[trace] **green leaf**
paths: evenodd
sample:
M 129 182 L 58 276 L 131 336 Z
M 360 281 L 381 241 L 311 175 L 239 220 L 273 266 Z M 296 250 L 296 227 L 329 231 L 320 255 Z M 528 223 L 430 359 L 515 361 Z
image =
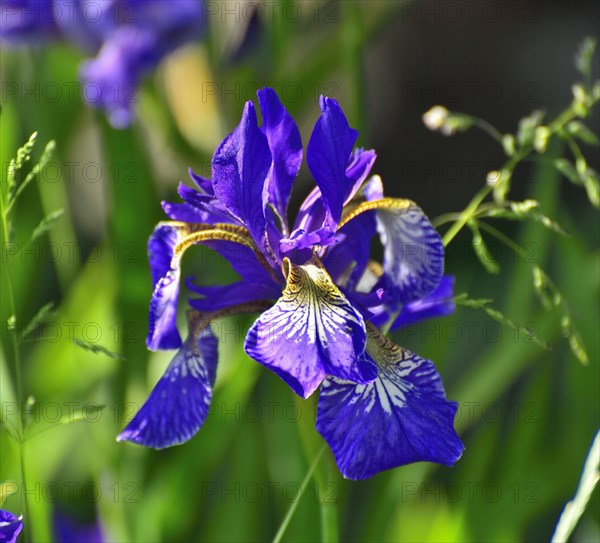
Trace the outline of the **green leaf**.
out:
M 19 340 L 20 343 L 22 343 L 30 340 L 30 336 L 35 332 L 37 326 L 42 323 L 50 319 L 54 316 L 54 306 L 53 302 L 49 302 L 40 308 L 36 314 L 27 325 L 21 334 Z
M 599 145 L 600 141 L 598 138 L 589 128 L 579 121 L 572 121 L 567 124 L 566 129 L 569 134 L 583 142 L 589 145 Z
M 484 267 L 489 273 L 498 274 L 500 270 L 499 266 L 490 253 L 481 234 L 476 220 L 471 219 L 467 223 L 471 230 L 473 235 L 472 239 L 472 243 L 475 253 Z
M 600 431 L 596 435 L 585 461 L 580 481 L 574 498 L 567 503 L 561 515 L 550 543 L 559 543 L 568 541 L 570 536 L 584 512 L 596 486 L 600 480 Z
M 61 218 L 64 213 L 64 209 L 61 208 L 49 213 L 50 214 L 46 215 L 34 230 L 31 237 L 31 242 L 42 236 L 52 228 L 57 221 Z
M 94 354 L 103 354 L 109 357 L 114 359 L 125 360 L 125 357 L 124 357 L 118 353 L 113 352 L 102 346 L 92 343 L 76 338 L 75 337 L 72 341 L 74 344 L 83 349 Z

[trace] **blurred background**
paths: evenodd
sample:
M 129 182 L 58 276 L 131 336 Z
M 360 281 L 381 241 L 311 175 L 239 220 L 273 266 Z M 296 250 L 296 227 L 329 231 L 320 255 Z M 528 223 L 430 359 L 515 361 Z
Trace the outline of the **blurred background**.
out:
M 571 103 L 571 86 L 579 77 L 572 60 L 584 36 L 598 36 L 600 4 L 594 1 L 555 2 L 439 1 L 281 1 L 271 2 L 206 2 L 203 37 L 170 53 L 144 81 L 135 99 L 135 119 L 129 128 L 117 130 L 83 100 L 77 72 L 85 54 L 66 42 L 3 49 L 0 58 L 0 148 L 4 191 L 8 162 L 33 131 L 38 131 L 37 159 L 48 141 L 56 140 L 56 150 L 37 182 L 21 195 L 13 217 L 15 238 L 3 246 L 2 268 L 11 265 L 18 323 L 27 323 L 43 305 L 52 302 L 56 312 L 33 330 L 21 350 L 24 395 L 35 397 L 25 454 L 27 488 L 20 487 L 19 448 L 3 425 L 0 434 L 0 481 L 14 481 L 18 487 L 3 508 L 23 514 L 22 491 L 29 492 L 33 541 L 54 541 L 56 511 L 81 524 L 100 523 L 106 541 L 270 541 L 293 501 L 300 500 L 284 541 L 320 541 L 320 517 L 327 508 L 337 514 L 340 541 L 549 541 L 562 508 L 575 492 L 585 457 L 600 423 L 598 341 L 600 275 L 598 214 L 582 189 L 566 181 L 548 161 L 528 161 L 514 173 L 512 198 L 540 200 L 543 213 L 557 220 L 571 235 L 558 236 L 536 223 L 500 222 L 501 230 L 527 250 L 517 256 L 491 238 L 487 243 L 501 270 L 495 276 L 485 272 L 471 248 L 471 236 L 464 230 L 447 248 L 447 271 L 456 277 L 456 292 L 494 300 L 492 305 L 521 327 L 531 329 L 552 347 L 547 351 L 477 309 L 459 307 L 453 316 L 394 332 L 396 342 L 437 363 L 449 398 L 461 403 L 456 424 L 467 450 L 453 469 L 422 464 L 403 467 L 361 482 L 344 481 L 331 466 L 328 450 L 319 481 L 298 492 L 314 455 L 305 442 L 316 441 L 314 401 L 297 400 L 285 384 L 244 355 L 242 345 L 251 317 L 219 321 L 220 359 L 213 406 L 202 431 L 185 445 L 158 452 L 114 440 L 139 407 L 173 355 L 146 351 L 147 307 L 152 292 L 145 245 L 156 222 L 165 219 L 159 201 L 177 201 L 177 183 L 190 184 L 187 169 L 209 177 L 211 152 L 238 122 L 245 101 L 255 99 L 258 87 L 273 86 L 298 124 L 305 146 L 318 116 L 320 93 L 337 99 L 360 136 L 358 144 L 378 152 L 374 169 L 384 180 L 387 195 L 414 199 L 430 217 L 461 210 L 505 158 L 500 144 L 475 129 L 449 138 L 425 129 L 421 115 L 435 104 L 485 118 L 502 133 L 515 132 L 520 118 L 540 108 L 552 119 Z M 560 332 L 560 312 L 543 310 L 532 286 L 532 266 L 541 265 L 564 295 L 589 357 L 588 366 L 578 362 Z M 6 273 L 2 273 L 0 388 L 4 423 L 15 417 L 15 377 L 9 339 Z M 187 254 L 183 269 L 204 283 L 227 282 L 235 276 L 225 261 L 205 248 Z M 600 541 L 600 503 L 597 491 L 571 540 Z M 30 233 L 45 215 L 61 207 L 65 212 L 48 233 L 29 243 Z M 294 211 L 314 184 L 304 163 L 289 208 Z M 600 169 L 598 147 L 585 147 L 590 167 Z M 596 110 L 586 124 L 598 134 L 600 121 Z M 558 144 L 548 152 L 560 157 L 564 151 Z M 102 346 L 107 352 L 91 352 L 90 345 Z

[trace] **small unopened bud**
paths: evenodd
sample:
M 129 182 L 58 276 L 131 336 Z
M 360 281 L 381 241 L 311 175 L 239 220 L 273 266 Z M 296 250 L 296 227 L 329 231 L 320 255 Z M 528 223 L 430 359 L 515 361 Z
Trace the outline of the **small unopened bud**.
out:
M 572 106 L 578 116 L 583 117 L 587 116 L 588 112 L 588 102 L 589 102 L 587 94 L 582 84 L 576 82 L 571 88 L 574 98 Z
M 534 136 L 534 147 L 537 152 L 542 154 L 546 150 L 550 133 L 549 129 L 545 126 L 540 126 L 535 129 Z
M 429 110 L 423 114 L 423 121 L 426 127 L 431 130 L 434 131 L 440 130 L 446 123 L 449 116 L 449 112 L 444 106 L 436 105 Z
M 486 182 L 488 186 L 494 186 L 497 184 L 501 177 L 501 172 L 496 170 L 495 170 L 488 172 L 486 176 Z
M 511 134 L 505 134 L 502 138 L 502 144 L 505 152 L 508 156 L 512 156 L 514 154 L 515 150 L 515 137 Z

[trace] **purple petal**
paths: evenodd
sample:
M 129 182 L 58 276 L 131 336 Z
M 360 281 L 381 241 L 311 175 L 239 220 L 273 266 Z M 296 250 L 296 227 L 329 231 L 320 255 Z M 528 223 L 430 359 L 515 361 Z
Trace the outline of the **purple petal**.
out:
M 22 517 L 18 517 L 9 511 L 4 510 L 0 510 L 0 541 L 8 543 L 16 543 L 19 534 L 22 530 L 23 526 Z
M 352 150 L 358 136 L 358 132 L 350 128 L 340 107 L 335 100 L 321 96 L 320 103 L 322 114 L 315 126 L 307 147 L 307 162 L 310 170 L 321 192 L 324 204 L 330 219 L 335 225 L 340 221 L 343 204 L 350 190 L 348 181 L 346 177 L 346 169 L 351 156 Z
M 275 305 L 260 316 L 248 332 L 244 347 L 247 354 L 276 373 L 298 394 L 305 398 L 311 395 L 327 375 L 333 375 L 359 382 L 368 382 L 374 377 L 357 362 L 364 348 L 366 338 L 363 318 L 333 283 L 325 270 L 313 264 L 295 266 L 285 259 L 283 265 L 287 283 L 282 295 Z
M 185 442 L 198 432 L 206 418 L 212 397 L 212 387 L 214 383 L 218 358 L 218 340 L 207 327 L 194 346 L 190 337 L 177 353 L 144 404 L 132 420 L 116 439 L 120 441 L 128 441 L 144 446 L 160 449 Z
M 346 177 L 348 181 L 345 185 L 346 189 L 344 204 L 345 205 L 351 200 L 362 186 L 374 163 L 376 158 L 376 154 L 373 150 L 355 149 L 346 168 Z
M 355 289 L 369 262 L 371 241 L 376 232 L 376 223 L 374 213 L 363 213 L 355 219 L 350 221 L 339 230 L 338 234 L 343 236 L 343 240 L 336 245 L 330 247 L 326 255 L 323 259 L 323 263 L 336 283 L 349 290 Z
M 263 119 L 262 131 L 266 135 L 272 156 L 273 164 L 268 180 L 269 202 L 274 208 L 287 229 L 287 208 L 294 181 L 298 173 L 302 160 L 302 143 L 299 131 L 294 121 L 280 101 L 273 89 L 267 87 L 258 91 L 258 98 Z
M 184 229 L 178 225 L 159 224 L 149 239 L 148 248 L 153 287 L 153 292 L 150 304 L 149 317 L 149 330 L 147 338 L 147 348 L 154 350 L 179 348 L 181 344 L 181 338 L 176 325 L 180 273 L 178 259 L 174 259 L 174 248 L 183 239 Z
M 280 290 L 273 283 L 269 284 L 252 284 L 244 282 L 238 282 L 228 285 L 198 286 L 188 281 L 188 287 L 193 291 L 204 296 L 204 298 L 195 298 L 189 300 L 190 306 L 199 311 L 204 312 L 211 312 L 236 305 L 259 300 L 274 300 L 278 298 L 280 294 Z
M 453 298 L 454 277 L 450 275 L 445 275 L 438 286 L 432 293 L 421 299 L 405 305 L 389 330 L 395 330 L 407 326 L 415 324 L 424 320 L 446 316 L 453 314 L 455 310 L 455 304 Z M 388 320 L 390 317 L 389 311 L 385 310 L 378 313 L 376 317 L 371 319 L 374 325 L 379 326 Z
M 266 222 L 265 214 L 268 198 L 267 178 L 271 164 L 271 154 L 266 137 L 258 127 L 254 105 L 248 101 L 245 106 L 241 121 L 237 128 L 221 142 L 213 157 L 212 164 L 214 192 L 219 201 L 227 207 L 231 213 L 247 227 L 259 248 L 266 249 Z
M 193 172 L 192 168 L 189 168 L 188 172 L 191 178 L 198 188 L 202 192 L 212 196 L 214 193 L 211 180 L 203 177 Z
M 173 203 L 162 201 L 161 205 L 165 213 L 171 220 L 193 223 L 200 223 L 207 222 L 206 213 L 195 207 L 185 202 L 183 203 Z
M 350 479 L 366 479 L 382 471 L 418 461 L 434 462 L 450 466 L 460 458 L 464 447 L 453 427 L 457 406 L 456 402 L 447 401 L 441 379 L 433 363 L 395 345 L 379 334 L 374 340 L 370 328 L 366 356 L 375 361 L 379 369 L 379 375 L 371 384 L 358 384 L 331 377 L 324 381 L 319 401 L 316 427 L 331 447 L 338 466 L 344 477 Z
M 0 36 L 3 43 L 13 46 L 36 44 L 42 44 L 47 41 L 59 38 L 53 4 L 47 0 L 29 0 L 7 1 L 3 0 L 0 4 L 1 29 Z
M 421 209 L 415 203 L 405 200 L 385 199 L 376 212 L 377 226 L 384 249 L 382 282 L 379 286 L 383 288 L 394 304 L 406 304 L 422 298 L 434 291 L 441 281 L 444 265 L 444 248 L 441 238 Z
M 83 523 L 59 509 L 55 509 L 53 515 L 53 529 L 54 543 L 106 543 L 101 525 L 97 517 L 92 523 Z

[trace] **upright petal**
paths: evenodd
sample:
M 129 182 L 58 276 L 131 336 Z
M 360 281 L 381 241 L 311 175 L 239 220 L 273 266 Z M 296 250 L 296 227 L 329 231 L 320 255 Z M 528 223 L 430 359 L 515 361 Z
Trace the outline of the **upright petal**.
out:
M 195 339 L 192 332 L 175 356 L 141 408 L 132 420 L 116 439 L 120 441 L 128 441 L 141 445 L 158 449 L 180 444 L 190 439 L 201 427 L 207 416 L 212 397 L 212 387 L 214 383 L 218 358 L 218 341 L 208 326 L 199 333 L 199 337 Z
M 287 231 L 287 208 L 292 189 L 293 183 L 298 173 L 302 160 L 302 143 L 300 133 L 294 121 L 280 101 L 274 90 L 270 88 L 265 88 L 258 91 L 258 98 L 263 119 L 262 130 L 267 138 L 272 157 L 272 166 L 268 180 L 269 202 L 274 208 L 284 224 L 284 231 Z
M 258 127 L 254 105 L 247 101 L 240 123 L 233 133 L 226 137 L 217 148 L 212 160 L 213 186 L 215 195 L 229 210 L 237 218 L 247 227 L 259 248 L 266 249 L 266 230 L 267 224 L 265 211 L 268 200 L 268 191 L 267 178 L 271 164 L 271 154 L 266 137 Z
M 368 201 L 361 204 L 342 220 L 340 228 L 363 213 L 376 212 L 377 226 L 384 249 L 382 282 L 378 286 L 384 289 L 394 304 L 406 304 L 422 298 L 432 292 L 439 284 L 443 275 L 444 261 L 444 248 L 441 238 L 421 209 L 410 200 L 386 198 L 380 200 Z
M 247 354 L 276 373 L 298 394 L 305 398 L 311 395 L 327 375 L 334 375 L 360 383 L 368 382 L 374 378 L 374 365 L 367 363 L 359 364 L 359 358 L 364 349 L 365 341 L 364 319 L 333 283 L 325 270 L 317 264 L 296 266 L 285 257 L 282 268 L 287 284 L 281 297 L 273 307 L 262 314 L 249 330 L 244 347 Z
M 332 225 L 337 225 L 341 217 L 342 208 L 347 195 L 350 191 L 349 184 L 346 175 L 346 169 L 351 156 L 352 150 L 358 136 L 358 132 L 350 128 L 344 115 L 338 103 L 333 99 L 321 96 L 320 103 L 322 114 L 315 126 L 307 147 L 307 162 L 310 170 L 321 192 L 324 205 L 328 212 L 328 218 Z
M 351 479 L 365 479 L 385 470 L 413 462 L 424 461 L 439 463 L 450 466 L 460 458 L 464 447 L 453 426 L 458 404 L 446 400 L 442 383 L 433 363 L 397 346 L 379 333 L 372 325 L 368 325 L 368 337 L 365 357 L 375 362 L 379 369 L 379 375 L 371 384 L 358 384 L 332 377 L 324 381 L 319 402 L 316 427 L 331 447 L 338 466 L 344 477 Z

